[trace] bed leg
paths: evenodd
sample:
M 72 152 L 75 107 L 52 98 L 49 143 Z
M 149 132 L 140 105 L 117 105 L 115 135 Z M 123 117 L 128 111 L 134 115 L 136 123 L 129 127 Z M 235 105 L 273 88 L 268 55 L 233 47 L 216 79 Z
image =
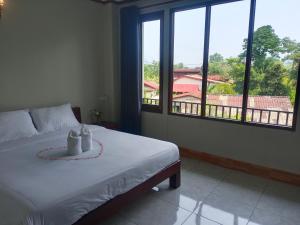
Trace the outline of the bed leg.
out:
M 170 188 L 174 188 L 174 189 L 178 188 L 181 184 L 181 176 L 180 169 L 176 174 L 172 175 L 169 179 L 169 184 Z

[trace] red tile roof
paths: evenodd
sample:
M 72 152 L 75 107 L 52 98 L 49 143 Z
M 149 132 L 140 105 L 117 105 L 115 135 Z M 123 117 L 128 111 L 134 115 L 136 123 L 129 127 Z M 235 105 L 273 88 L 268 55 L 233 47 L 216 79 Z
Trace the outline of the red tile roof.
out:
M 152 81 L 144 81 L 144 86 L 146 86 L 152 89 L 157 90 L 159 89 L 159 85 L 156 83 Z
M 188 78 L 196 80 L 200 80 L 199 81 L 203 79 L 201 75 L 191 74 L 184 74 L 186 75 L 174 76 L 174 80 L 180 80 L 178 79 Z M 215 76 L 208 76 L 207 82 L 208 81 L 210 83 L 224 83 L 225 81 L 226 80 L 219 78 L 222 77 L 218 75 L 218 78 L 217 75 L 213 75 Z
M 201 95 L 200 92 L 198 93 L 185 93 L 177 95 L 173 97 L 173 100 L 175 100 L 179 98 L 186 97 L 194 97 L 200 99 L 201 99 Z
M 226 78 L 225 80 L 224 77 L 222 75 L 214 74 L 210 74 L 212 75 L 208 75 L 208 79 L 216 81 L 219 81 L 226 82 Z
M 180 74 L 200 74 L 201 70 L 201 68 L 182 68 L 180 69 L 174 69 L 173 73 Z
M 195 84 L 174 84 L 173 87 L 173 92 L 182 93 L 200 93 L 199 89 L 199 85 Z
M 255 96 L 253 97 L 249 97 L 248 106 L 248 107 L 262 109 L 266 109 L 271 108 L 276 109 L 276 108 L 284 111 L 288 111 L 293 108 L 293 107 L 288 96 Z M 252 98 L 254 102 L 254 106 L 251 105 L 251 100 Z

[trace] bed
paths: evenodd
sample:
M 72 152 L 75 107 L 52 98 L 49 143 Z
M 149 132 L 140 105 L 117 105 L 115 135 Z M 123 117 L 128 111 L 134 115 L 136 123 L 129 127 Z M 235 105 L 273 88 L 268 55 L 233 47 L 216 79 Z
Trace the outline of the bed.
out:
M 58 148 L 65 145 L 69 129 L 64 129 L 7 142 L 0 144 L 0 225 L 89 225 L 98 224 L 115 213 L 130 201 L 145 193 L 164 180 L 170 178 L 170 188 L 176 188 L 180 186 L 180 167 L 179 152 L 177 146 L 171 143 L 111 130 L 98 126 L 89 126 L 93 133 L 95 142 L 99 149 L 99 155 L 87 159 L 71 160 L 56 160 L 40 157 L 40 153 L 46 150 Z M 80 108 L 73 108 L 76 117 L 80 122 Z

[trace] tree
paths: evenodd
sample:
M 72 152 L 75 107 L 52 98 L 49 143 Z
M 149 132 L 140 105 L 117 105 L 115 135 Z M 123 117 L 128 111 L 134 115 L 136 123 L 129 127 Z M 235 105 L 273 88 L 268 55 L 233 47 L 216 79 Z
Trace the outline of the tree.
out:
M 180 63 L 174 64 L 174 69 L 181 69 L 186 68 L 182 62 Z
M 286 37 L 281 40 L 282 45 L 282 53 L 286 53 L 287 54 L 285 58 L 284 57 L 284 61 L 288 60 L 292 60 L 294 64 L 295 63 L 299 62 L 300 58 L 300 43 L 295 40 L 292 40 L 288 37 Z
M 275 60 L 271 58 L 269 58 L 266 63 L 267 64 L 266 68 L 264 72 L 264 77 L 261 83 L 260 92 L 261 95 L 280 96 L 286 96 L 289 94 L 288 91 L 288 87 L 284 85 L 283 80 L 287 75 L 287 71 L 283 63 L 279 60 Z
M 229 77 L 228 76 L 228 67 L 225 61 L 224 62 L 224 58 L 221 54 L 217 53 L 212 54 L 214 55 L 210 55 L 209 66 L 209 72 L 208 70 L 209 75 L 215 74 L 220 75 L 225 79 L 223 80 L 228 80 L 231 78 Z
M 211 62 L 209 64 L 209 75 L 215 74 L 219 75 L 223 75 L 225 79 L 227 79 L 226 75 L 227 73 L 227 67 L 225 63 Z
M 218 84 L 214 85 L 210 87 L 209 86 L 208 93 L 213 94 L 222 94 L 235 95 L 236 93 L 234 89 L 233 85 L 229 84 Z
M 267 25 L 259 28 L 255 31 L 253 36 L 252 53 L 252 58 L 254 65 L 257 69 L 262 69 L 265 59 L 269 56 L 276 58 L 278 58 L 280 53 L 282 52 L 281 44 L 281 40 L 275 32 L 271 25 Z M 248 39 L 244 39 L 244 42 L 243 47 L 244 51 L 240 56 L 241 58 L 245 58 L 247 50 Z
M 292 62 L 292 64 L 289 68 L 290 79 L 295 80 L 295 82 L 296 82 L 298 75 L 298 68 L 300 60 L 300 43 L 294 40 L 292 40 L 288 37 L 286 37 L 282 39 L 282 44 L 283 50 L 282 52 L 286 55 L 283 60 L 283 61 L 288 62 Z
M 228 73 L 231 79 L 234 83 L 234 88 L 235 92 L 239 94 L 243 94 L 244 83 L 245 69 L 245 65 L 241 59 L 239 58 L 228 58 L 226 61 L 229 67 L 229 69 Z
M 148 81 L 152 81 L 158 83 L 159 83 L 159 62 L 155 61 L 153 61 L 152 64 L 144 64 L 144 80 Z
M 212 54 L 214 55 L 210 55 L 210 59 L 209 60 L 211 63 L 216 62 L 218 62 L 219 63 L 224 61 L 224 58 L 221 54 L 217 53 Z

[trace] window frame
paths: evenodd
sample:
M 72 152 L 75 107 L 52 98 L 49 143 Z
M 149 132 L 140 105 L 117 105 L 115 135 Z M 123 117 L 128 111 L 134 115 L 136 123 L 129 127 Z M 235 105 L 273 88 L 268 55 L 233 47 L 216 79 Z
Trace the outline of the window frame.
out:
M 245 72 L 243 93 L 242 112 L 241 120 L 235 120 L 210 117 L 206 116 L 206 103 L 207 85 L 208 69 L 210 40 L 211 16 L 211 7 L 218 5 L 242 1 L 244 0 L 216 0 L 214 1 L 204 2 L 176 7 L 170 9 L 169 35 L 168 38 L 170 40 L 169 47 L 169 73 L 168 80 L 169 78 L 168 87 L 168 115 L 200 119 L 234 124 L 275 129 L 292 131 L 296 131 L 299 103 L 300 79 L 300 60 L 298 64 L 298 71 L 296 88 L 295 103 L 294 105 L 292 127 L 268 124 L 249 122 L 246 119 L 248 107 L 248 97 L 252 63 L 252 48 L 255 22 L 256 0 L 250 0 L 249 22 L 248 27 L 248 39 L 247 52 L 245 66 Z M 203 61 L 202 88 L 201 115 L 190 115 L 179 113 L 172 112 L 173 92 L 173 69 L 174 59 L 175 19 L 175 13 L 198 8 L 206 8 L 205 25 L 204 44 Z
M 142 98 L 142 111 L 157 113 L 162 113 L 163 111 L 163 72 L 164 66 L 163 68 L 164 62 L 163 58 L 164 50 L 164 11 L 162 10 L 150 13 L 141 14 L 139 18 L 139 35 L 140 45 L 139 43 L 140 48 L 139 55 L 140 75 L 143 81 L 143 68 L 142 70 L 143 62 L 143 36 L 142 27 L 144 22 L 148 22 L 158 20 L 160 21 L 160 50 L 159 57 L 160 55 L 159 66 L 159 104 L 157 105 L 144 104 Z M 143 83 L 142 81 L 141 84 L 141 90 L 143 90 Z

